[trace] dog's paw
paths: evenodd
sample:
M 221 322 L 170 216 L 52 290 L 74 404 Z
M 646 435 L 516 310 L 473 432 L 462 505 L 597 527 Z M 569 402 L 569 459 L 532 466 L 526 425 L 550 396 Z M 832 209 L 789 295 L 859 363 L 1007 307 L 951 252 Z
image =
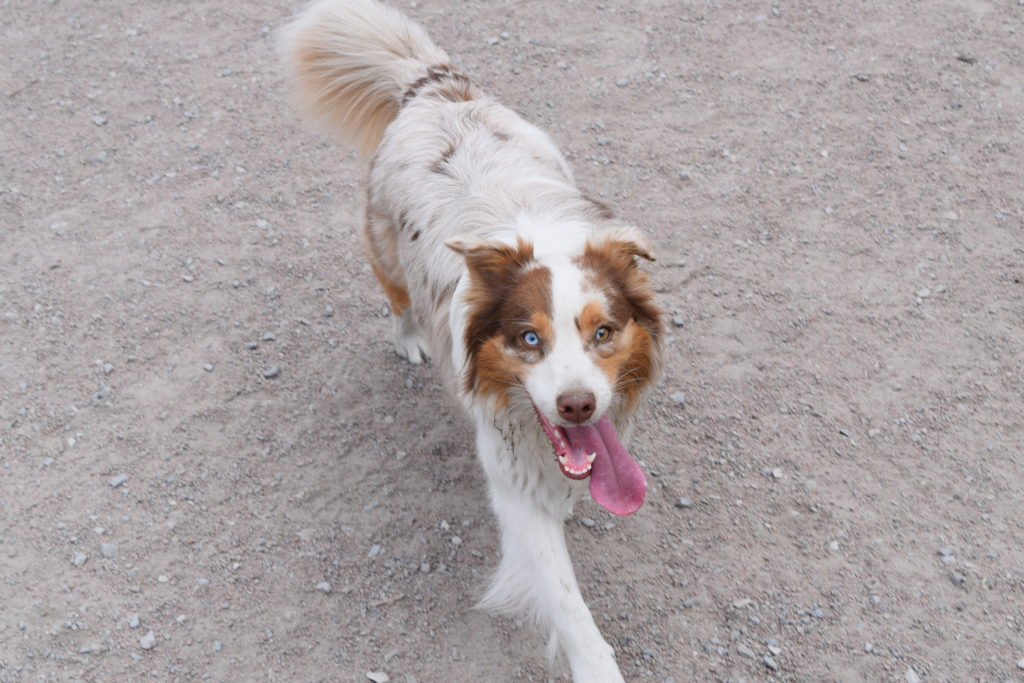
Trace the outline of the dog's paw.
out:
M 417 365 L 429 359 L 429 355 L 425 344 L 418 334 L 396 336 L 395 343 L 396 353 L 411 364 Z
M 410 311 L 406 311 L 402 316 L 393 317 L 393 336 L 396 352 L 400 357 L 415 365 L 420 364 L 428 359 L 429 355 L 426 343 L 420 335 Z

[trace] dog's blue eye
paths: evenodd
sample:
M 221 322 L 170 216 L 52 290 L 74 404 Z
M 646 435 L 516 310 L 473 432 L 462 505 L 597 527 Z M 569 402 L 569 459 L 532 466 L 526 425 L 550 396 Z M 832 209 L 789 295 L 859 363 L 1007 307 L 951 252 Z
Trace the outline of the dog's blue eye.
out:
M 595 333 L 594 337 L 596 341 L 603 341 L 609 338 L 611 334 L 611 330 L 606 326 L 602 326 L 597 329 Z
M 529 346 L 538 346 L 540 343 L 540 337 L 534 332 L 530 331 L 525 333 L 524 333 L 522 338 L 525 343 Z

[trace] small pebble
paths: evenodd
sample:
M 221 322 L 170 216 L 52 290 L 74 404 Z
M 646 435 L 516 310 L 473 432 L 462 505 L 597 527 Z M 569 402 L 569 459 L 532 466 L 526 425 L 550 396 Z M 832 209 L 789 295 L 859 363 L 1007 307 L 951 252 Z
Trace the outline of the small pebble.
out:
M 323 581 L 316 584 L 316 589 L 321 592 L 326 594 L 332 592 L 332 586 L 328 581 Z
M 134 629 L 138 628 L 140 624 L 140 616 L 136 613 L 129 616 L 128 624 L 129 628 Z
M 1018 669 L 1024 670 L 1024 658 L 1020 658 L 1022 659 L 1017 660 L 1016 665 Z
M 213 372 L 214 366 L 208 363 L 203 366 L 205 371 L 209 372 Z
M 109 483 L 112 488 L 117 488 L 124 484 L 128 480 L 128 476 L 125 474 L 120 474 L 112 478 Z
M 103 557 L 108 559 L 116 557 L 118 549 L 117 543 L 101 543 L 100 546 L 101 553 Z
M 194 276 L 187 274 L 182 276 L 182 280 L 189 283 L 194 281 Z
M 452 544 L 457 546 L 462 544 L 462 538 L 458 536 L 453 536 L 449 539 Z
M 105 117 L 97 115 L 92 118 L 92 122 L 97 126 L 102 126 L 106 124 L 107 120 Z
M 685 497 L 681 497 L 676 500 L 675 506 L 679 508 L 693 508 L 693 502 L 689 498 Z
M 745 598 L 734 601 L 732 604 L 735 609 L 742 609 L 747 607 L 752 604 L 753 600 L 748 598 Z
M 323 317 L 328 318 L 334 316 L 334 309 L 329 305 L 324 308 L 322 313 Z
M 763 664 L 768 668 L 773 671 L 779 671 L 779 666 L 771 656 L 766 655 L 762 659 Z
M 951 581 L 956 585 L 963 585 L 966 581 L 965 575 L 959 572 L 954 572 L 950 577 Z
M 944 557 L 953 556 L 954 552 L 952 548 L 947 546 L 947 547 L 940 548 L 937 552 L 938 555 Z
M 276 341 L 276 335 L 272 332 L 266 332 L 261 336 L 261 341 Z
M 271 366 L 263 371 L 262 376 L 269 379 L 277 377 L 280 373 L 280 369 L 276 366 Z
M 215 640 L 213 644 L 213 652 L 220 652 L 222 648 L 222 644 L 220 640 Z
M 139 645 L 141 649 L 146 650 L 150 650 L 154 648 L 156 643 L 156 639 L 152 629 L 143 636 L 139 640 Z
M 82 567 L 86 563 L 88 559 L 88 555 L 81 552 L 77 552 L 73 554 L 71 560 L 72 564 L 77 567 Z
M 371 671 L 372 672 L 366 672 L 366 677 L 375 683 L 387 683 L 390 679 L 388 675 L 384 672 L 379 671 L 375 672 Z
M 838 542 L 833 540 L 829 544 L 829 550 L 835 552 L 835 551 L 839 551 L 840 547 Z
M 739 654 L 752 659 L 756 658 L 756 654 L 747 646 L 741 643 L 736 649 Z
M 596 522 L 592 518 L 586 517 L 580 519 L 581 524 L 588 528 L 593 528 L 596 526 Z
M 108 363 L 103 363 L 101 367 L 103 374 L 108 375 L 112 373 L 114 369 L 114 367 L 111 363 L 107 362 Z
M 673 326 L 683 328 L 681 327 L 685 327 L 686 323 L 685 319 L 677 316 L 672 318 L 672 322 Z
M 908 668 L 904 674 L 904 678 L 907 683 L 920 683 L 921 680 L 919 676 L 916 672 L 912 667 L 908 667 Z
M 376 557 L 378 555 L 382 552 L 382 548 L 379 544 L 375 544 L 370 549 L 367 556 L 370 558 Z
M 249 341 L 244 343 L 244 348 L 248 350 L 253 350 L 258 348 L 258 342 L 254 341 Z
M 669 395 L 670 400 L 677 405 L 681 406 L 685 405 L 686 399 L 685 393 L 680 391 Z

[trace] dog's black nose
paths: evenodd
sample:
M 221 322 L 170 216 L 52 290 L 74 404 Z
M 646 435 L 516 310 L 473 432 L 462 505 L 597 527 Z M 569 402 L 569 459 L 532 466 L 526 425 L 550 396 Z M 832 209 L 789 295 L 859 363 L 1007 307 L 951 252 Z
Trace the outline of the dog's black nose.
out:
M 590 418 L 594 413 L 596 402 L 594 395 L 590 392 L 584 391 L 566 392 L 559 396 L 556 402 L 559 415 L 567 421 L 579 424 Z

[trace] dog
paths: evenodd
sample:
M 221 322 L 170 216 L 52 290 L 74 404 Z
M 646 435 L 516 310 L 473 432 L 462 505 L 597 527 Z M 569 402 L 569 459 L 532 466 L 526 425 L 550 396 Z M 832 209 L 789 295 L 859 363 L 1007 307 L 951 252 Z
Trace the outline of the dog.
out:
M 501 560 L 479 608 L 506 613 L 526 613 L 549 633 L 549 657 L 563 651 L 576 681 L 604 683 L 623 680 L 614 656 L 581 596 L 564 538 L 564 522 L 585 490 L 613 515 L 629 515 L 641 507 L 647 487 L 644 474 L 625 446 L 636 410 L 657 378 L 664 324 L 640 260 L 654 260 L 642 234 L 578 190 L 567 162 L 546 134 L 482 92 L 412 20 L 374 0 L 321 0 L 299 14 L 281 34 L 280 49 L 301 108 L 331 133 L 357 146 L 369 166 L 364 235 L 367 258 L 390 304 L 396 353 L 414 365 L 432 357 L 475 425 L 478 458 L 486 475 L 491 505 L 501 526 Z

